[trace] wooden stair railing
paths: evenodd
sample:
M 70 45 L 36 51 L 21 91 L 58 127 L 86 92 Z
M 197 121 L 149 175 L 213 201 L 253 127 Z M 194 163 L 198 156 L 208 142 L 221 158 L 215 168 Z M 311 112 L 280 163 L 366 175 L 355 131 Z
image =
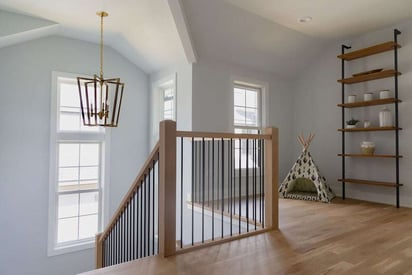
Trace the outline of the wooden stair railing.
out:
M 159 141 L 155 146 L 117 210 L 103 232 L 96 235 L 96 269 L 156 254 L 165 257 L 192 250 L 196 248 L 229 241 L 274 229 L 278 229 L 278 132 L 277 128 L 264 128 L 264 134 L 205 133 L 176 131 L 176 123 L 172 121 L 160 121 Z M 232 146 L 232 140 L 246 140 L 248 145 L 250 140 L 255 140 L 253 147 L 255 151 L 259 143 L 261 167 L 260 176 L 263 184 L 260 188 L 260 202 L 265 206 L 259 211 L 264 217 L 259 225 L 262 230 L 256 230 L 256 222 L 254 232 L 249 232 L 249 223 L 246 221 L 248 232 L 242 232 L 239 225 L 239 234 L 226 235 L 219 238 L 208 240 L 197 245 L 182 247 L 177 251 L 176 243 L 178 228 L 182 232 L 183 216 L 177 217 L 184 212 L 177 213 L 177 205 L 183 205 L 183 169 L 192 166 L 191 174 L 193 179 L 193 149 L 194 139 L 202 141 L 209 140 L 213 143 L 221 141 L 222 147 L 221 155 L 222 159 L 229 154 L 233 159 L 235 150 L 240 150 Z M 183 149 L 184 138 L 191 144 L 192 157 L 191 161 L 192 165 L 183 162 Z M 177 162 L 181 170 L 179 184 L 181 189 L 177 189 Z M 180 201 L 177 200 L 176 192 L 181 192 Z M 137 217 L 137 221 L 129 221 L 131 217 Z M 225 143 L 228 152 L 222 151 Z M 182 144 L 178 153 L 177 144 Z M 176 225 L 178 219 L 181 223 L 180 227 Z M 148 199 L 144 199 L 145 194 L 149 194 Z M 225 181 L 222 174 L 222 186 Z M 239 221 L 245 222 L 245 218 L 239 219 Z M 227 168 L 222 164 L 222 171 Z M 228 199 L 222 197 L 222 202 Z M 223 227 L 223 214 L 222 216 L 222 229 Z

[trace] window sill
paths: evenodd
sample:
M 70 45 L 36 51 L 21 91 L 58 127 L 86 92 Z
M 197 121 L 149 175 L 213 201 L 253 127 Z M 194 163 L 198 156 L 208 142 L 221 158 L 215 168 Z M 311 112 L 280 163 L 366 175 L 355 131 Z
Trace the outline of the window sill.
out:
M 69 253 L 71 253 L 83 250 L 89 249 L 93 249 L 95 246 L 94 240 L 89 240 L 79 243 L 69 244 L 63 245 L 59 245 L 55 247 L 51 248 L 48 249 L 48 256 L 50 257 L 64 254 Z

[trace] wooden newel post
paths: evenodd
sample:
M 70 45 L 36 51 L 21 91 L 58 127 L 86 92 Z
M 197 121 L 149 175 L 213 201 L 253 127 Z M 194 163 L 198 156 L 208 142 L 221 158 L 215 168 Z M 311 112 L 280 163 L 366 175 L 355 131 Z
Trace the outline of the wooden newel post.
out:
M 102 235 L 102 233 L 97 233 L 95 236 L 95 244 L 96 250 L 95 248 L 96 253 L 95 257 L 95 263 L 96 269 L 102 268 L 103 266 L 103 243 L 99 241 Z
M 272 136 L 271 140 L 265 140 L 265 160 L 264 167 L 265 173 L 264 177 L 265 187 L 265 228 L 279 229 L 278 214 L 279 211 L 278 206 L 278 178 L 279 168 L 278 145 L 278 128 L 265 128 L 264 134 Z
M 160 132 L 159 167 L 159 240 L 159 255 L 165 257 L 174 255 L 176 251 L 176 122 L 169 120 L 160 122 Z

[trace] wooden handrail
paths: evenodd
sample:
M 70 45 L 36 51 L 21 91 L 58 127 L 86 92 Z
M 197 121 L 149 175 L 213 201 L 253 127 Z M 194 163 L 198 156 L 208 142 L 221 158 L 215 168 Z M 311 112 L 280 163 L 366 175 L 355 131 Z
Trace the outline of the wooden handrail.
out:
M 176 136 L 179 137 L 198 138 L 213 139 L 211 138 L 220 139 L 260 139 L 271 140 L 273 136 L 266 134 L 252 134 L 234 133 L 212 132 L 202 132 L 180 131 L 176 131 Z
M 102 242 L 107 236 L 119 217 L 127 206 L 130 200 L 132 199 L 133 195 L 140 186 L 143 179 L 148 170 L 152 168 L 153 161 L 158 160 L 159 154 L 160 142 L 158 141 L 154 147 L 146 161 L 139 172 L 133 183 L 124 197 L 119 206 L 112 217 L 105 230 L 101 233 L 100 237 L 99 242 Z

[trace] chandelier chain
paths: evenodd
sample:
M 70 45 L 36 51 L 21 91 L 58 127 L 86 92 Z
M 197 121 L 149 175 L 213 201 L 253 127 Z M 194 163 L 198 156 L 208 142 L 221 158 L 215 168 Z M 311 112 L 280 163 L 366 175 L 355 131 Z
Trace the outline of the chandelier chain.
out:
M 101 26 L 100 41 L 100 78 L 103 79 L 103 48 L 103 23 L 104 13 L 102 12 L 100 16 L 101 17 L 101 21 L 100 28 Z

